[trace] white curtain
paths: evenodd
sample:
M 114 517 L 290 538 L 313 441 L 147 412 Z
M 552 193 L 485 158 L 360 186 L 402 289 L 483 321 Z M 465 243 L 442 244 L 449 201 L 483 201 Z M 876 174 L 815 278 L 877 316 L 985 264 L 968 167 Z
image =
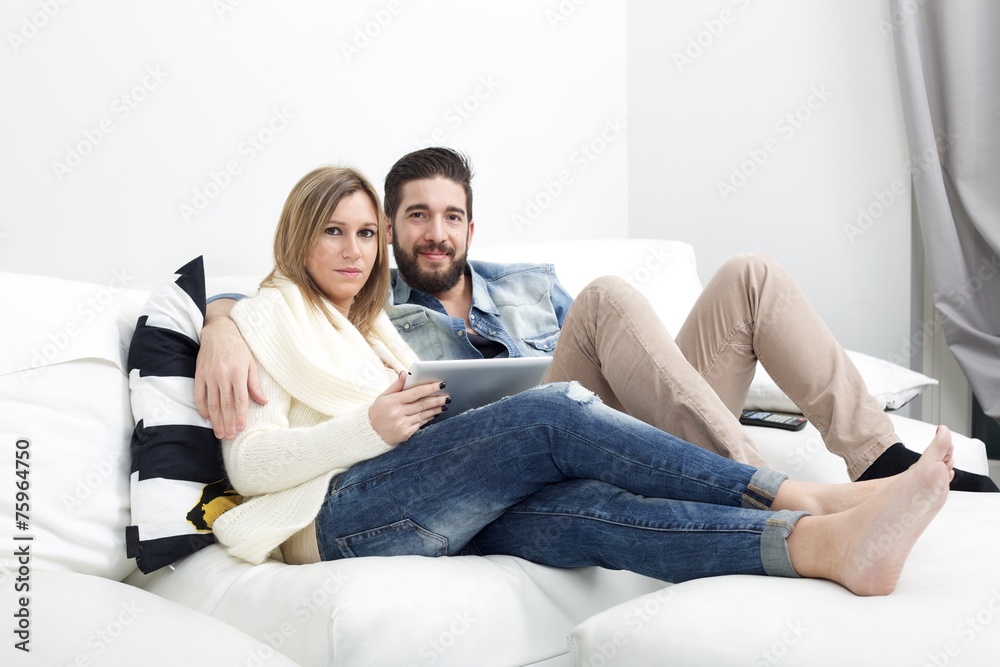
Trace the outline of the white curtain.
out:
M 1000 420 L 1000 179 L 1000 0 L 890 0 L 890 21 L 880 28 L 893 34 L 909 148 L 916 209 L 923 236 L 934 304 L 948 343 L 986 414 Z

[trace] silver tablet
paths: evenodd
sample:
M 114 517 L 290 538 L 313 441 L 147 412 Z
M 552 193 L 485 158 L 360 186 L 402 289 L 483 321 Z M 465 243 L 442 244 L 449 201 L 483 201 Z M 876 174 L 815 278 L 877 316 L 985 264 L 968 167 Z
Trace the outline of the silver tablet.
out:
M 469 409 L 479 407 L 528 389 L 541 383 L 553 358 L 546 356 L 502 358 L 456 360 L 417 361 L 411 364 L 404 388 L 427 382 L 446 382 L 446 388 L 440 392 L 448 395 L 452 399 L 447 412 L 443 412 L 436 420 L 444 419 L 461 413 Z

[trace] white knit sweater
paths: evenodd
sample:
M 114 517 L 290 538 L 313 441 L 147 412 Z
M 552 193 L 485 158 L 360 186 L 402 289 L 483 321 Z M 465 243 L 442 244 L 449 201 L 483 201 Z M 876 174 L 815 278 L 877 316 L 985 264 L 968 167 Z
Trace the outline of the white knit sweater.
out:
M 289 537 L 309 524 L 317 516 L 332 477 L 358 462 L 383 454 L 392 448 L 374 431 L 368 416 L 368 408 L 398 374 L 417 359 L 383 312 L 367 339 L 337 311 L 331 311 L 340 329 L 334 329 L 324 315 L 305 301 L 299 289 L 290 281 L 280 280 L 276 287 L 262 288 L 255 297 L 239 301 L 231 314 L 257 361 L 260 381 L 268 402 L 264 407 L 250 401 L 247 428 L 222 446 L 226 470 L 235 489 L 244 497 L 244 502 L 217 517 L 212 531 L 231 554 L 255 564 L 263 561 Z

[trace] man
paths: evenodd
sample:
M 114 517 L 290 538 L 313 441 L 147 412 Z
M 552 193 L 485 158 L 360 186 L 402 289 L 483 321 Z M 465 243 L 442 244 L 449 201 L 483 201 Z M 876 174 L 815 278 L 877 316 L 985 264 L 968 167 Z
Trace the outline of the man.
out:
M 712 277 L 674 341 L 644 298 L 621 279 L 606 276 L 591 283 L 573 301 L 548 265 L 506 265 L 468 261 L 467 254 L 476 230 L 472 210 L 471 168 L 466 158 L 448 148 L 421 149 L 402 157 L 385 178 L 385 212 L 389 222 L 389 236 L 397 266 L 387 312 L 400 333 L 421 359 L 553 354 L 547 381 L 578 380 L 607 404 L 681 438 L 732 459 L 756 466 L 766 466 L 738 418 L 758 360 L 819 430 L 829 450 L 844 458 L 852 480 L 886 477 L 906 470 L 919 456 L 900 443 L 887 416 L 869 394 L 858 371 L 787 272 L 767 257 L 751 255 L 731 259 Z M 226 314 L 226 304 L 211 303 L 196 374 L 196 399 L 203 415 L 212 419 L 217 435 L 231 438 L 244 426 L 248 397 L 262 403 L 252 358 Z M 956 470 L 952 490 L 998 491 L 987 477 Z

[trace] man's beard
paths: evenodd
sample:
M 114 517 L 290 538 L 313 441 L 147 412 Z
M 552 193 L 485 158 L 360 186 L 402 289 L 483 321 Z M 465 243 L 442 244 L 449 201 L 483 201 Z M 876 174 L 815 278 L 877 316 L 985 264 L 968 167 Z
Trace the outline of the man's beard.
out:
M 406 282 L 413 288 L 432 295 L 447 291 L 456 285 L 465 271 L 467 264 L 467 252 L 457 258 L 455 249 L 443 244 L 437 244 L 431 243 L 415 248 L 412 254 L 402 249 L 396 240 L 392 245 L 394 256 L 398 270 Z M 418 253 L 429 250 L 446 253 L 453 260 L 449 266 L 440 271 L 433 272 L 422 270 L 418 263 Z

